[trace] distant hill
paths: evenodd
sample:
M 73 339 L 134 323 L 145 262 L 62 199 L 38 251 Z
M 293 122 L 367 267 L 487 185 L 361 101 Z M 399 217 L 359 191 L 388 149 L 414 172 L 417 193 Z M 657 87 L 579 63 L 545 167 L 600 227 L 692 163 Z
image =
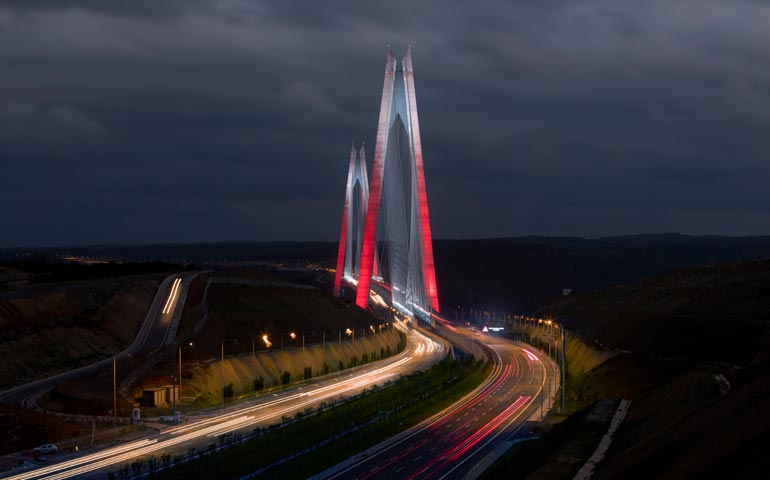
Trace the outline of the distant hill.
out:
M 673 235 L 642 235 L 593 239 L 554 237 L 524 237 L 508 239 L 470 240 L 439 240 L 434 243 L 435 258 L 441 302 L 448 306 L 457 305 L 472 306 L 498 311 L 514 311 L 527 312 L 537 306 L 552 302 L 562 295 L 562 289 L 572 289 L 573 293 L 587 292 L 635 281 L 647 277 L 692 266 L 770 257 L 770 237 L 698 237 Z
M 689 268 L 597 292 L 563 298 L 543 311 L 565 321 L 569 327 L 612 348 L 700 361 L 711 360 L 745 364 L 762 354 L 768 355 L 767 332 L 770 316 L 770 260 L 731 263 Z
M 458 305 L 502 312 L 528 312 L 538 306 L 552 302 L 562 294 L 562 289 L 572 289 L 574 293 L 592 291 L 691 266 L 749 259 L 770 258 L 770 237 L 750 237 L 690 236 L 674 234 L 624 236 L 589 239 L 573 237 L 545 237 L 533 236 L 499 239 L 455 240 L 434 240 L 434 250 L 440 300 L 445 308 Z M 183 263 L 232 262 L 266 260 L 293 262 L 315 262 L 331 267 L 336 264 L 337 242 L 243 242 L 146 245 L 104 245 L 25 249 L 0 249 L 0 259 L 15 260 L 31 255 L 64 255 L 144 261 L 162 260 Z

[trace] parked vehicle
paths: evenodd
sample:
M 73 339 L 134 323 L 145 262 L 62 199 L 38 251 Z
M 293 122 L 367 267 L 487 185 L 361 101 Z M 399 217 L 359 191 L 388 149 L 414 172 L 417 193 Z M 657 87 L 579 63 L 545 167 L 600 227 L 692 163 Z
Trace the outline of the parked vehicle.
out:
M 44 444 L 33 449 L 34 452 L 40 454 L 50 454 L 58 452 L 58 447 L 54 444 Z

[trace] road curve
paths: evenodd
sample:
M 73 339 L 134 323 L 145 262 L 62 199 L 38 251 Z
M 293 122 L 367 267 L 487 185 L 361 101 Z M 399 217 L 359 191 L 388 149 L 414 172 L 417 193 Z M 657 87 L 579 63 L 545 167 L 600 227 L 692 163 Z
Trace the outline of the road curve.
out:
M 337 466 L 313 478 L 318 479 L 455 479 L 464 478 L 488 455 L 513 434 L 540 408 L 543 395 L 548 395 L 555 377 L 554 365 L 542 353 L 525 344 L 487 336 L 478 337 L 492 351 L 495 365 L 492 374 L 474 392 L 444 411 L 392 440 L 370 449 L 370 453 Z
M 16 474 L 7 478 L 14 480 L 37 480 L 41 479 L 58 480 L 68 478 L 103 478 L 105 473 L 142 456 L 167 454 L 176 455 L 186 452 L 191 448 L 201 449 L 216 441 L 218 436 L 230 432 L 249 433 L 256 427 L 263 427 L 280 421 L 282 416 L 290 416 L 297 412 L 343 396 L 354 395 L 376 384 L 396 379 L 401 375 L 428 368 L 445 357 L 449 347 L 414 330 L 408 330 L 407 348 L 396 356 L 361 367 L 350 373 L 341 375 L 331 374 L 321 381 L 286 390 L 278 394 L 266 395 L 256 400 L 204 416 L 183 425 L 168 428 L 152 436 L 85 455 L 74 454 L 57 456 L 57 463 Z
M 180 299 L 184 298 L 189 283 L 201 272 L 188 272 L 169 276 L 162 281 L 152 302 L 138 333 L 131 345 L 116 355 L 118 360 L 160 347 L 174 340 L 176 332 L 176 325 L 181 315 L 182 305 Z M 111 357 L 95 363 L 49 377 L 38 380 L 0 392 L 0 403 L 17 404 L 34 408 L 37 398 L 58 384 L 84 376 L 110 366 L 113 360 Z

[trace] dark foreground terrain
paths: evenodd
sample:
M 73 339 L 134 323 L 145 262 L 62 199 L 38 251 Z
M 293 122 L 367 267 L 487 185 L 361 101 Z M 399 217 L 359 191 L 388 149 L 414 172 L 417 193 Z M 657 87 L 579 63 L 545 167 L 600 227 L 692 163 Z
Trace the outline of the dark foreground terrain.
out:
M 593 339 L 615 356 L 586 372 L 569 371 L 568 383 L 569 403 L 580 411 L 535 441 L 516 446 L 490 473 L 530 478 L 572 478 L 591 453 L 609 424 L 609 417 L 597 418 L 595 402 L 624 398 L 632 400 L 628 415 L 617 431 L 605 459 L 597 466 L 594 478 L 766 478 L 770 462 L 770 417 L 766 411 L 766 401 L 770 396 L 770 263 L 770 259 L 689 268 L 598 292 L 565 298 L 543 311 L 566 322 L 569 328 L 588 340 Z

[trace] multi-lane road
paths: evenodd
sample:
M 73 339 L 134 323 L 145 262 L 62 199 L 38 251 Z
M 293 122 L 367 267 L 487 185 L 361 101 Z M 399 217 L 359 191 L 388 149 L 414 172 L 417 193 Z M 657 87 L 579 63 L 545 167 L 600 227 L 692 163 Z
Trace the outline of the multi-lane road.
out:
M 277 393 L 204 417 L 198 417 L 194 420 L 179 426 L 170 427 L 150 437 L 120 445 L 87 455 L 71 455 L 57 459 L 57 463 L 8 477 L 13 480 L 55 480 L 69 478 L 103 478 L 105 472 L 113 470 L 142 456 L 167 454 L 176 455 L 186 452 L 191 448 L 203 448 L 216 441 L 218 436 L 227 433 L 249 433 L 256 427 L 263 427 L 279 421 L 282 416 L 290 416 L 299 411 L 345 396 L 354 395 L 376 384 L 382 385 L 386 381 L 417 370 L 425 370 L 445 357 L 448 351 L 447 345 L 426 336 L 415 330 L 408 330 L 407 348 L 395 357 L 370 364 L 340 376 L 332 374 L 322 381 Z
M 524 344 L 484 335 L 478 338 L 493 352 L 494 368 L 492 375 L 470 395 L 432 418 L 399 436 L 385 442 L 363 455 L 354 458 L 315 477 L 327 479 L 455 479 L 464 478 L 478 470 L 478 465 L 501 444 L 518 431 L 533 414 L 538 414 L 542 403 L 555 389 L 555 365 L 540 352 Z
M 368 451 L 320 474 L 316 478 L 363 479 L 463 478 L 480 470 L 525 423 L 538 412 L 558 388 L 556 367 L 543 353 L 523 344 L 455 328 L 445 322 L 438 329 L 463 350 L 486 350 L 494 362 L 492 374 L 476 389 L 459 402 L 424 422 Z M 331 375 L 317 382 L 267 395 L 256 400 L 203 416 L 179 426 L 169 427 L 148 437 L 87 454 L 61 454 L 56 456 L 55 463 L 7 477 L 16 480 L 95 478 L 146 455 L 180 454 L 192 448 L 204 448 L 225 433 L 248 433 L 255 428 L 273 424 L 281 418 L 334 399 L 358 393 L 369 387 L 417 370 L 425 370 L 447 355 L 449 344 L 409 328 L 406 349 L 398 355 L 348 372 L 341 376 Z M 148 351 L 173 342 L 185 289 L 196 273 L 169 276 L 161 285 L 134 343 L 117 357 Z M 112 358 L 102 362 L 0 393 L 0 401 L 31 404 L 41 394 L 60 382 L 78 377 L 108 366 Z
M 190 272 L 170 276 L 163 280 L 157 291 L 142 325 L 137 335 L 131 345 L 117 355 L 118 360 L 152 350 L 174 341 L 176 330 L 176 326 L 183 306 L 181 300 L 184 296 L 188 285 L 200 272 Z M 22 385 L 0 392 L 0 403 L 10 403 L 33 407 L 39 397 L 58 384 L 88 375 L 105 368 L 111 368 L 113 358 L 108 358 L 98 362 L 53 376 Z

